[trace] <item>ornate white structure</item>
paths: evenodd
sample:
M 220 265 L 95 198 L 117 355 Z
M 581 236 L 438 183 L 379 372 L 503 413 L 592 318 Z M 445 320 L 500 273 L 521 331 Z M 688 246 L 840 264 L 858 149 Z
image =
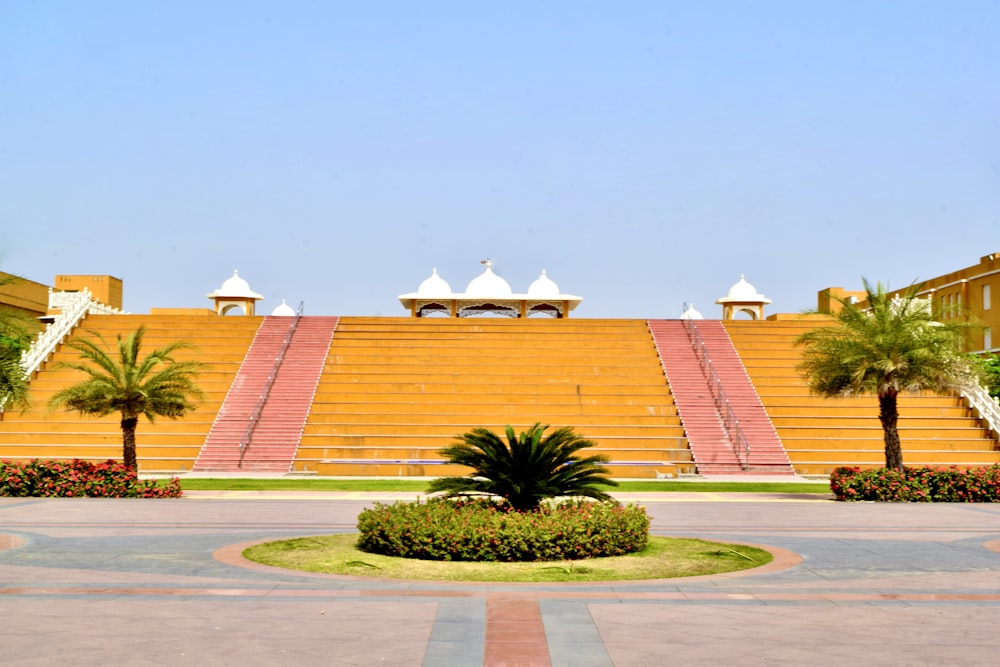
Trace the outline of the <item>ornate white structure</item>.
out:
M 681 320 L 700 320 L 704 319 L 702 314 L 694 308 L 693 304 L 685 304 L 685 308 L 680 317 Z
M 514 293 L 507 282 L 493 272 L 491 260 L 484 260 L 485 270 L 470 282 L 463 293 L 453 293 L 448 283 L 439 276 L 435 267 L 430 276 L 421 283 L 417 291 L 398 296 L 401 304 L 410 311 L 412 317 L 426 317 L 430 316 L 459 317 L 490 316 L 518 318 L 537 316 L 564 318 L 580 304 L 582 297 L 561 293 L 557 285 L 542 271 L 540 277 L 529 286 L 527 293 Z
M 745 280 L 745 276 L 741 274 L 739 281 L 732 286 L 726 296 L 718 299 L 716 303 L 723 306 L 723 320 L 733 320 L 738 312 L 748 313 L 752 319 L 759 320 L 764 319 L 764 306 L 772 302 L 762 294 L 757 292 L 756 288 Z
M 216 313 L 220 315 L 225 315 L 234 308 L 242 308 L 246 316 L 254 316 L 255 304 L 257 300 L 263 299 L 263 296 L 252 291 L 247 281 L 238 276 L 238 271 L 234 270 L 233 275 L 224 282 L 221 287 L 205 296 L 214 301 Z
M 281 304 L 274 309 L 271 313 L 272 316 L 289 316 L 293 317 L 297 315 L 295 309 L 288 305 L 283 298 Z

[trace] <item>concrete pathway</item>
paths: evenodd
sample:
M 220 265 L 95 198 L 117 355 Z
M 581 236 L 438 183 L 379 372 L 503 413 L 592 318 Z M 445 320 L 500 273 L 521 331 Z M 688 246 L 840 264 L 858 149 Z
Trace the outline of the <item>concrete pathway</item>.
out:
M 619 494 L 648 506 L 655 534 L 746 542 L 775 548 L 776 564 L 753 572 L 697 578 L 624 583 L 494 585 L 393 581 L 292 573 L 247 563 L 238 556 L 244 544 L 260 540 L 354 530 L 356 513 L 375 500 L 412 499 L 415 494 L 194 492 L 179 500 L 0 499 L 0 607 L 3 623 L 0 663 L 16 665 L 555 665 L 576 666 L 747 665 L 993 665 L 1000 661 L 994 633 L 1000 625 L 1000 505 L 838 504 L 821 497 L 786 494 Z

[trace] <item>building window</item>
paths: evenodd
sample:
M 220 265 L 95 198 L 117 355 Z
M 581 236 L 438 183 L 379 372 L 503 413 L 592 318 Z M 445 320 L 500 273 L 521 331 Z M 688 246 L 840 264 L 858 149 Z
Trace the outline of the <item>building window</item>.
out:
M 991 309 L 991 290 L 989 284 L 985 284 L 982 288 L 982 297 L 983 305 L 982 307 L 984 311 Z
M 992 345 L 992 339 L 991 328 L 985 328 L 983 333 L 984 337 L 984 350 L 991 350 L 993 346 Z

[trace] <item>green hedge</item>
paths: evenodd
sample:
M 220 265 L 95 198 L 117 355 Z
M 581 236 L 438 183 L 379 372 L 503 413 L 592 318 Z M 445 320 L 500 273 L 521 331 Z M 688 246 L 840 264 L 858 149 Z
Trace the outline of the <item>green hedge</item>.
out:
M 45 461 L 36 459 L 26 462 L 0 461 L 0 496 L 19 497 L 89 497 L 174 498 L 183 496 L 179 479 L 173 478 L 160 485 L 154 480 L 140 480 L 136 472 L 125 467 L 122 463 L 111 460 L 99 463 L 78 460 L 66 461 Z
M 649 520 L 644 508 L 633 505 L 624 506 L 597 502 L 577 501 L 520 513 L 500 504 L 486 500 L 451 500 L 436 498 L 422 504 L 397 502 L 391 505 L 381 504 L 361 512 L 358 518 L 359 549 L 384 555 L 430 560 L 522 562 L 580 559 L 623 555 L 645 549 L 648 540 Z
M 850 501 L 927 502 L 1000 502 L 1000 464 L 987 467 L 980 467 L 963 470 L 956 467 L 946 468 L 933 468 L 927 467 L 907 468 L 902 472 L 883 468 L 863 470 L 857 467 L 841 467 L 834 470 L 830 478 L 831 489 L 838 500 Z

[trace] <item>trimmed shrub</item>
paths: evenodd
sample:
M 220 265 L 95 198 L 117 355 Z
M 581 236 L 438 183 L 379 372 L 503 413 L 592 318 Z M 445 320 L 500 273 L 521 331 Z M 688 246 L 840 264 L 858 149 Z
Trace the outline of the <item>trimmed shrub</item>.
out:
M 643 550 L 648 542 L 649 517 L 641 506 L 581 501 L 570 501 L 528 512 L 519 512 L 506 505 L 483 499 L 454 499 L 434 498 L 423 504 L 398 502 L 390 505 L 380 503 L 361 512 L 358 518 L 359 539 L 357 548 L 371 553 L 427 560 L 522 562 L 582 559 L 623 555 Z
M 834 470 L 830 478 L 831 489 L 838 500 L 850 501 L 927 502 L 1000 502 L 1000 463 L 992 466 L 963 470 L 956 467 L 944 468 L 907 468 L 902 472 L 882 468 L 863 470 L 857 467 L 841 467 Z
M 0 461 L 0 496 L 25 497 L 178 498 L 183 494 L 178 478 L 172 478 L 161 485 L 156 480 L 140 480 L 136 471 L 126 468 L 123 463 L 111 460 L 101 463 L 94 463 L 80 460 L 64 461 L 45 461 L 37 459 L 26 462 Z

